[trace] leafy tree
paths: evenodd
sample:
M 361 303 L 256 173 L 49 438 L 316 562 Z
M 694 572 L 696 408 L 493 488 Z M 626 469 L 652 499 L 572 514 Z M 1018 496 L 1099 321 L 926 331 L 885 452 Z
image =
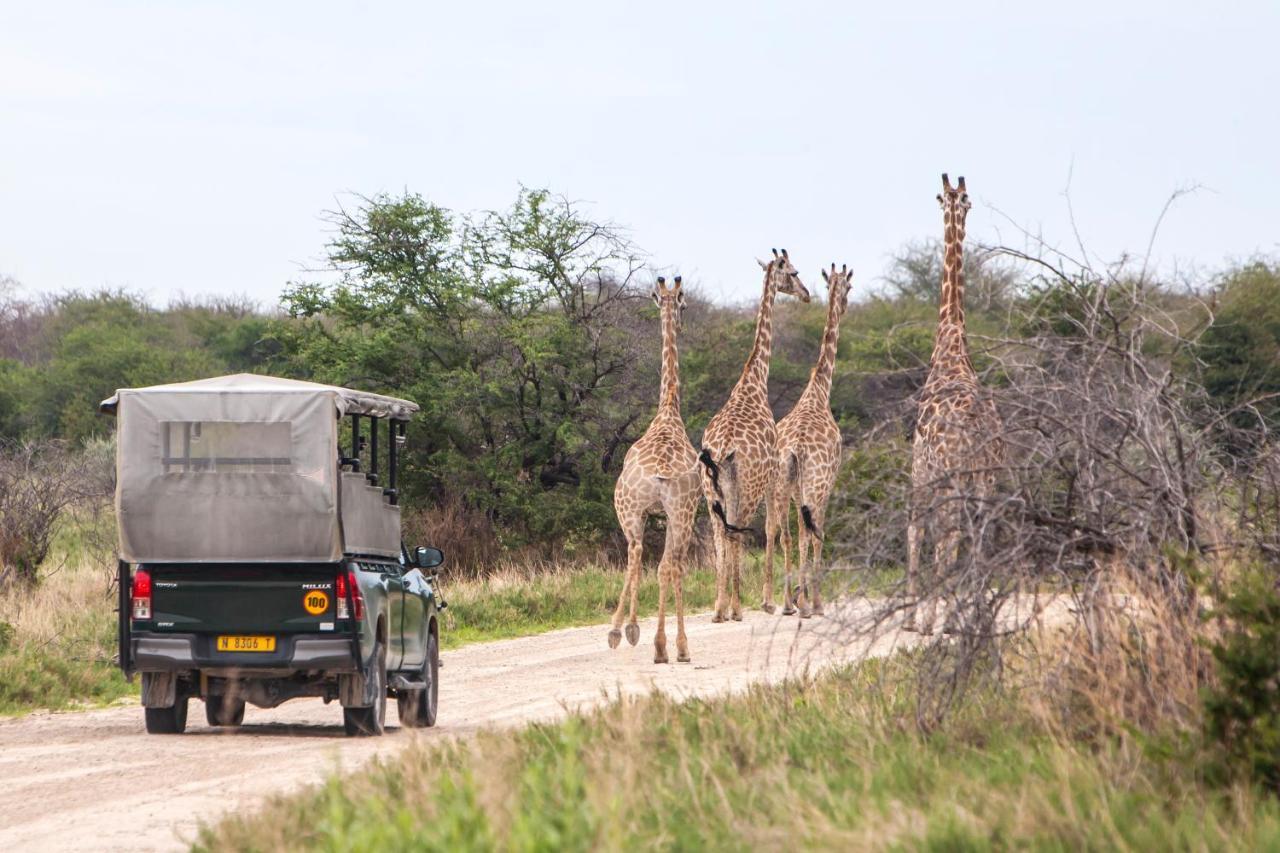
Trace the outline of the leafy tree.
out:
M 279 323 L 275 335 L 293 368 L 324 380 L 406 394 L 424 405 L 418 434 L 406 459 L 405 489 L 423 500 L 458 496 L 497 519 L 513 544 L 566 536 L 570 543 L 590 541 L 612 523 L 611 490 L 624 448 L 637 436 L 653 406 L 647 387 L 656 382 L 656 348 L 641 342 L 634 277 L 641 267 L 639 255 L 617 228 L 588 219 L 571 203 L 542 191 L 525 190 L 509 210 L 462 218 L 413 194 L 369 198 L 330 214 L 337 233 L 329 248 L 330 267 L 339 276 L 336 284 L 304 283 L 291 287 L 284 300 L 292 321 Z
M 1204 385 L 1210 395 L 1227 408 L 1241 407 L 1257 400 L 1256 415 L 1247 410 L 1237 412 L 1233 419 L 1242 427 L 1256 426 L 1258 414 L 1272 425 L 1280 414 L 1280 264 L 1264 260 L 1255 260 L 1227 271 L 1216 287 L 1217 309 L 1214 322 L 1204 333 L 1199 354 L 1205 364 Z

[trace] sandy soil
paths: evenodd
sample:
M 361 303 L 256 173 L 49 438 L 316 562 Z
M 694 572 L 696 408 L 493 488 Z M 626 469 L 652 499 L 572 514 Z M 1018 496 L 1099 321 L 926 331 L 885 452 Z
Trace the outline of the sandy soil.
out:
M 651 645 L 656 620 L 643 621 L 640 645 L 608 649 L 605 626 L 561 630 L 529 638 L 476 645 L 443 654 L 439 726 L 425 731 L 399 728 L 393 701 L 388 705 L 388 734 L 383 738 L 349 739 L 342 734 L 340 705 L 300 699 L 267 711 L 249 707 L 242 728 L 216 730 L 205 725 L 202 703 L 193 699 L 185 736 L 147 736 L 141 710 L 136 704 L 91 711 L 34 714 L 0 723 L 0 850 L 155 850 L 181 848 L 193 839 L 198 825 L 229 811 L 250 810 L 266 796 L 321 781 L 327 773 L 355 768 L 376 755 L 393 755 L 415 739 L 466 734 L 486 726 L 508 726 L 563 716 L 573 709 L 599 704 L 612 696 L 660 690 L 681 697 L 736 691 L 754 681 L 776 681 L 807 668 L 813 670 L 867 651 L 880 655 L 915 636 L 886 637 L 870 648 L 852 649 L 826 635 L 843 619 L 832 618 L 804 621 L 749 610 L 743 622 L 715 625 L 705 613 L 687 621 L 693 664 L 654 665 Z M 674 634 L 669 630 L 669 651 L 674 659 Z

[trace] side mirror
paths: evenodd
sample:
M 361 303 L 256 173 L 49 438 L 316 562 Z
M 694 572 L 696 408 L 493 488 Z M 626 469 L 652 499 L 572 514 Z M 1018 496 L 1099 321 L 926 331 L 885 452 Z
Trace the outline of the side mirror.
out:
M 433 568 L 440 565 L 444 562 L 444 555 L 439 549 L 431 547 L 420 546 L 415 549 L 414 555 L 415 559 L 415 564 L 418 568 L 425 569 Z

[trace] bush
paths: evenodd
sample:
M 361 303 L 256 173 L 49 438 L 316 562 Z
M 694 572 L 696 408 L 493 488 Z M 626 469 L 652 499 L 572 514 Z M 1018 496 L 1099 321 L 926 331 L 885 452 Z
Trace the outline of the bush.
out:
M 1274 574 L 1253 568 L 1236 580 L 1221 607 L 1221 616 L 1228 625 L 1223 637 L 1210 646 L 1218 667 L 1219 683 L 1204 693 L 1205 731 L 1217 755 L 1216 768 L 1233 775 L 1242 775 L 1280 793 L 1280 594 L 1276 588 Z

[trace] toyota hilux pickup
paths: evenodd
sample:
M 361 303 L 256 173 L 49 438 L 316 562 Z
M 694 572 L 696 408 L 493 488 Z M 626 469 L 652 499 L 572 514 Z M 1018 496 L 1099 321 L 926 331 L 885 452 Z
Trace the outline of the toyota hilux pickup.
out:
M 268 709 L 300 696 L 339 702 L 348 735 L 376 735 L 384 732 L 387 698 L 396 699 L 401 726 L 434 726 L 437 717 L 441 601 L 434 571 L 444 560 L 439 549 L 423 546 L 408 550 L 401 540 L 398 471 L 407 422 L 418 407 L 409 401 L 350 389 L 258 375 L 241 374 L 186 383 L 120 390 L 100 407 L 117 418 L 117 471 L 119 662 L 127 676 L 140 675 L 146 731 L 162 735 L 184 732 L 190 699 L 202 699 L 210 726 L 236 726 L 242 723 L 246 704 Z

